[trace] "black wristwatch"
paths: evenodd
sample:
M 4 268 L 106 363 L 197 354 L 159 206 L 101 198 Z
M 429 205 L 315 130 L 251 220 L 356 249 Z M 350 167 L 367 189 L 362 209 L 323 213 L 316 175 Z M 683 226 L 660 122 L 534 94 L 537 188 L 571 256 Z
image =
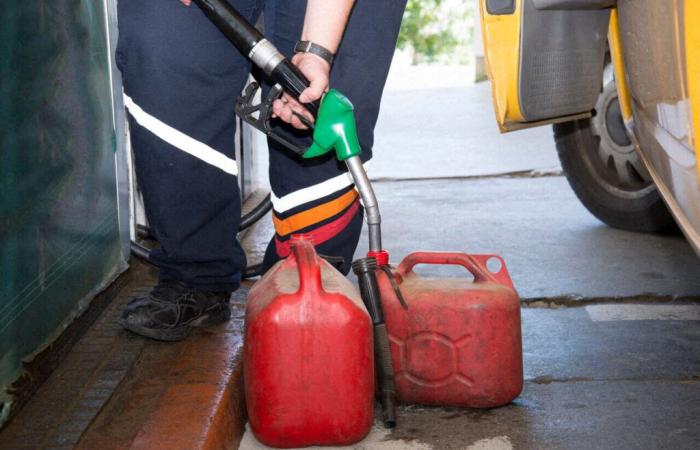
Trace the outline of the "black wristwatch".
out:
M 334 55 L 331 51 L 320 45 L 314 43 L 310 41 L 298 41 L 294 48 L 294 52 L 297 53 L 303 52 L 306 53 L 311 53 L 320 57 L 326 61 L 330 66 L 333 63 Z

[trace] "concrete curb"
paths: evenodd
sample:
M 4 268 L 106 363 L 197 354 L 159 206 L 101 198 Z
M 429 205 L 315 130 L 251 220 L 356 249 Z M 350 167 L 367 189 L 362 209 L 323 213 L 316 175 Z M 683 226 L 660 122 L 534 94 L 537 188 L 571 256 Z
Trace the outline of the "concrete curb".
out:
M 204 383 L 172 385 L 164 394 L 160 406 L 149 418 L 139 432 L 130 448 L 135 449 L 200 449 L 205 450 L 237 448 L 245 430 L 245 409 L 238 386 L 239 373 L 235 373 L 223 386 Z
M 143 349 L 124 380 L 114 392 L 108 402 L 83 435 L 75 449 L 105 449 L 192 450 L 237 449 L 245 430 L 246 419 L 240 358 L 243 342 L 243 314 L 247 289 L 241 288 L 232 298 L 232 318 L 227 324 L 195 330 L 184 342 L 172 343 L 145 341 Z

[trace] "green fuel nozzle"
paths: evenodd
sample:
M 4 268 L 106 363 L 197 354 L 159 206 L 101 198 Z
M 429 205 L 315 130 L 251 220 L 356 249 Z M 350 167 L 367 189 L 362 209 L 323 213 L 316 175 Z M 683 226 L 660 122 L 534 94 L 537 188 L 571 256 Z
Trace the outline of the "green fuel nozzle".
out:
M 313 143 L 303 155 L 303 158 L 313 158 L 328 153 L 334 149 L 338 160 L 345 161 L 354 156 L 359 156 L 361 152 L 354 115 L 354 108 L 349 99 L 335 89 L 331 89 L 323 98 L 316 119 L 313 136 Z

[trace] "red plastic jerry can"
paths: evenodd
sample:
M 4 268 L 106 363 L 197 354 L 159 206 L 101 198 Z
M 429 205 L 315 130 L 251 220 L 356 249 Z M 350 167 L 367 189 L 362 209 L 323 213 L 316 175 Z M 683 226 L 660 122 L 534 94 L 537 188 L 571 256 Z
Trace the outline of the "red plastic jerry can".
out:
M 328 263 L 317 256 L 312 243 L 301 236 L 292 238 L 292 251 L 290 256 L 273 267 L 250 291 L 247 301 L 243 364 L 246 402 L 251 429 L 259 441 L 272 447 L 301 447 L 313 445 L 349 445 L 361 440 L 370 430 L 373 419 L 374 372 L 372 327 L 370 318 L 355 287 L 339 272 Z
M 485 408 L 507 404 L 520 394 L 523 384 L 522 349 L 519 299 L 502 259 L 494 255 L 471 255 L 455 253 L 417 252 L 406 257 L 393 273 L 407 308 L 402 306 L 386 273 L 377 271 L 386 323 L 389 334 L 398 398 L 401 402 L 434 405 Z M 416 264 L 454 264 L 463 266 L 474 276 L 473 281 L 468 278 L 429 278 L 418 275 L 412 270 Z M 492 258 L 500 262 L 500 269 L 492 274 L 485 263 Z

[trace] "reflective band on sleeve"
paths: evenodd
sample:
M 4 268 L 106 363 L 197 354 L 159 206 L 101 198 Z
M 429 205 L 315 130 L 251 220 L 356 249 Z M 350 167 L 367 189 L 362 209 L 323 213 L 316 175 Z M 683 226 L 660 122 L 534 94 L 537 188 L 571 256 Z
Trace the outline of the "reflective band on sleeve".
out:
M 271 198 L 274 210 L 280 214 L 302 205 L 327 196 L 339 191 L 352 185 L 353 181 L 349 173 L 342 173 L 342 174 L 312 186 L 298 190 L 278 198 L 273 191 L 271 194 Z M 363 164 L 366 170 L 369 168 L 369 161 Z
M 238 168 L 235 160 L 201 142 L 194 139 L 164 123 L 155 117 L 147 113 L 139 106 L 125 93 L 124 98 L 125 106 L 137 123 L 167 143 L 191 155 L 232 175 L 238 175 Z

